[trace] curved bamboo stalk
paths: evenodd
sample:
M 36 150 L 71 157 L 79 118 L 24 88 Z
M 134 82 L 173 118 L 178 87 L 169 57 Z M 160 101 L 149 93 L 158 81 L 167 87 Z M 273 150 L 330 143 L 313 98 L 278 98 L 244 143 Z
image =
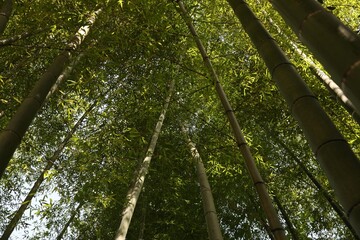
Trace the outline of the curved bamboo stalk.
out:
M 355 155 L 346 141 L 320 106 L 317 100 L 277 44 L 265 29 L 243 0 L 228 0 L 236 15 L 239 19 L 247 33 L 265 62 L 281 93 L 290 107 L 292 113 L 304 132 L 307 139 L 321 166 L 335 191 L 336 195 L 346 211 L 353 226 L 360 233 L 360 161 Z
M 175 86 L 175 82 L 176 81 L 172 80 L 170 85 L 169 94 L 165 100 L 165 104 L 161 112 L 157 123 L 155 128 L 145 157 L 140 167 L 140 169 L 136 177 L 134 186 L 130 188 L 126 198 L 126 203 L 123 210 L 121 222 L 116 234 L 115 240 L 125 240 L 126 235 L 137 203 L 140 194 L 142 190 L 145 179 L 149 169 L 152 158 L 163 123 Z
M 181 125 L 182 132 L 185 136 L 196 167 L 201 193 L 205 217 L 207 225 L 207 229 L 210 240 L 221 240 L 223 239 L 220 226 L 217 215 L 214 201 L 209 182 L 207 177 L 205 168 L 199 153 L 195 145 L 190 138 L 188 129 L 183 125 Z
M 0 35 L 2 35 L 5 29 L 11 15 L 13 7 L 13 0 L 5 0 L 3 5 L 0 11 Z
M 64 50 L 54 61 L 49 67 L 45 73 L 35 85 L 27 98 L 26 97 L 10 121 L 5 129 L 0 133 L 0 178 L 1 178 L 14 152 L 21 141 L 31 123 L 45 100 L 48 93 L 60 75 L 64 70 L 69 61 L 73 51 L 75 51 L 80 45 L 88 34 L 91 26 L 94 24 L 97 14 L 100 14 L 101 8 L 92 14 L 89 18 L 87 24 L 81 27 L 67 46 L 67 50 Z
M 289 0 L 285 1 L 279 0 L 270 0 L 270 1 L 287 23 L 307 47 L 312 51 L 314 55 L 324 67 L 331 75 L 339 87 L 341 87 L 346 96 L 351 100 L 357 112 L 360 112 L 360 37 L 332 14 L 324 8 L 317 1 L 311 0 Z M 360 205 L 358 210 L 360 213 Z
M 270 197 L 265 184 L 256 166 L 255 161 L 250 151 L 250 149 L 245 139 L 238 122 L 220 82 L 203 45 L 199 37 L 198 36 L 190 18 L 188 15 L 183 3 L 179 0 L 177 1 L 180 8 L 180 12 L 194 39 L 203 59 L 204 63 L 207 68 L 214 83 L 219 98 L 225 110 L 234 134 L 238 146 L 245 160 L 245 163 L 258 195 L 262 207 L 269 222 L 270 228 L 276 239 L 286 239 L 284 230 Z

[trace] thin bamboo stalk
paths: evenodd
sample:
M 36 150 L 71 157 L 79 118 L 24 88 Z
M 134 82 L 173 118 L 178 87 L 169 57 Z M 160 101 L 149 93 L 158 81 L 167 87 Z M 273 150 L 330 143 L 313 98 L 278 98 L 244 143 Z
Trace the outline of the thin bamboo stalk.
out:
M 181 127 L 182 131 L 185 136 L 197 170 L 198 180 L 200 185 L 200 189 L 203 203 L 204 213 L 207 225 L 207 229 L 210 240 L 221 240 L 223 239 L 220 226 L 217 215 L 214 200 L 209 182 L 207 177 L 205 168 L 200 155 L 195 145 L 190 138 L 188 129 L 183 125 Z
M 215 89 L 228 117 L 231 126 L 238 146 L 245 160 L 245 163 L 249 173 L 259 197 L 260 203 L 269 222 L 270 227 L 276 239 L 286 239 L 284 230 L 270 197 L 265 184 L 256 166 L 255 161 L 251 153 L 248 145 L 241 130 L 240 126 L 233 111 L 225 93 L 221 85 L 218 77 L 215 71 L 203 45 L 195 29 L 182 1 L 177 0 L 180 9 L 180 13 L 188 27 L 194 39 L 202 57 L 205 65 L 206 66 L 215 85 Z
M 163 123 L 175 86 L 175 82 L 176 81 L 172 80 L 170 86 L 169 94 L 165 100 L 165 104 L 161 112 L 157 123 L 155 128 L 145 157 L 141 165 L 138 173 L 136 176 L 136 180 L 134 186 L 130 188 L 126 198 L 126 203 L 122 212 L 122 217 L 120 225 L 115 236 L 115 240 L 125 240 L 135 208 L 140 194 L 142 190 L 145 179 L 149 169 L 152 158 Z
M 73 221 L 80 210 L 84 203 L 80 203 L 74 211 L 69 219 L 66 223 L 57 237 L 56 240 L 61 240 L 65 234 L 68 228 L 72 222 Z
M 322 185 L 308 169 L 302 162 L 294 153 L 284 142 L 274 135 L 273 136 L 276 140 L 276 141 L 289 155 L 296 163 L 316 187 L 320 193 L 321 193 L 331 206 L 336 213 L 337 213 L 339 217 L 354 236 L 354 239 L 360 240 L 360 238 L 350 223 L 349 220 L 341 206 L 339 206 L 330 194 L 326 191 Z
M 279 209 L 285 221 L 289 231 L 291 235 L 293 240 L 299 240 L 299 235 L 291 221 L 290 218 L 287 213 L 284 207 L 276 196 L 273 196 L 273 198 Z

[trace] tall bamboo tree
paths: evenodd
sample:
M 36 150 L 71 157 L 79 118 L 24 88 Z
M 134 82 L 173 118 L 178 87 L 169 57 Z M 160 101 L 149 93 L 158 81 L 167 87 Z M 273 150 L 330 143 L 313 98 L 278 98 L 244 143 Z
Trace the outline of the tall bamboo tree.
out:
M 35 85 L 29 95 L 24 100 L 4 130 L 0 133 L 0 179 L 14 152 L 21 141 L 27 130 L 43 103 L 52 86 L 53 86 L 58 78 L 65 68 L 72 54 L 80 45 L 88 34 L 91 26 L 94 24 L 97 15 L 102 10 L 100 9 L 92 13 L 90 17 L 88 18 L 87 23 L 78 30 L 74 37 L 67 46 L 67 49 L 60 54 L 49 67 L 45 73 Z
M 240 126 L 233 111 L 225 93 L 221 85 L 218 77 L 215 71 L 203 45 L 195 29 L 182 1 L 177 0 L 180 9 L 180 13 L 189 29 L 194 39 L 202 57 L 205 65 L 209 72 L 219 98 L 224 108 L 230 123 L 238 146 L 245 160 L 245 163 L 259 197 L 261 205 L 269 222 L 270 228 L 276 239 L 285 239 L 284 229 L 281 223 L 278 215 L 274 207 L 264 182 L 256 166 L 255 161 L 250 151 L 250 149 L 241 130 Z
M 312 0 L 296 1 L 298 0 L 290 0 L 285 2 L 280 0 L 272 0 L 271 2 L 287 23 L 297 35 L 309 48 L 317 59 L 322 63 L 325 68 L 332 76 L 335 81 L 341 88 L 354 105 L 358 113 L 360 111 L 360 37 L 345 25 L 331 13 L 324 8 L 319 2 Z
M 316 99 L 285 55 L 249 8 L 245 2 L 241 0 L 228 0 L 236 15 L 247 33 L 263 58 L 272 76 L 289 106 L 295 118 L 297 119 L 307 138 L 313 151 L 336 193 L 339 200 L 347 213 L 354 228 L 360 233 L 360 188 L 358 187 L 360 183 L 360 162 L 347 143 L 326 114 L 322 109 Z
M 126 197 L 126 202 L 124 208 L 122 212 L 122 217 L 121 222 L 116 234 L 115 239 L 118 240 L 124 240 L 128 231 L 129 226 L 140 194 L 143 187 L 144 182 L 150 166 L 151 160 L 155 150 L 157 142 L 165 117 L 175 86 L 175 80 L 171 80 L 168 97 L 166 97 L 164 106 L 161 112 L 157 123 L 152 136 L 149 146 L 147 150 L 146 155 L 142 163 L 138 172 L 135 177 L 136 177 L 134 185 L 130 188 L 128 193 Z
M 182 131 L 185 136 L 196 167 L 201 193 L 203 203 L 205 219 L 206 219 L 208 235 L 210 240 L 221 240 L 223 239 L 217 215 L 213 197 L 210 185 L 207 177 L 205 168 L 199 153 L 195 145 L 190 138 L 188 129 L 183 125 L 181 125 Z

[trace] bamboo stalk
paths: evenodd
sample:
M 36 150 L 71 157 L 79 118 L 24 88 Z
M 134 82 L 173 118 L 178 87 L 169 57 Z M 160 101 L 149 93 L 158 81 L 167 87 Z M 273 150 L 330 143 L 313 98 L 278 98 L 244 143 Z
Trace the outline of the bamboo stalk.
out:
M 216 91 L 229 120 L 235 138 L 238 146 L 245 160 L 245 163 L 249 173 L 259 197 L 260 203 L 269 222 L 270 228 L 276 239 L 286 239 L 284 230 L 270 197 L 265 184 L 256 166 L 255 161 L 251 153 L 248 145 L 241 130 L 240 126 L 233 111 L 225 93 L 221 85 L 218 77 L 215 71 L 203 45 L 195 29 L 182 1 L 178 0 L 177 1 L 180 8 L 180 12 L 191 33 L 202 56 L 204 63 L 207 68 L 214 83 Z
M 285 1 L 279 0 L 270 0 L 270 1 L 287 23 L 298 36 L 302 42 L 306 45 L 327 71 L 331 74 L 337 85 L 341 87 L 346 96 L 350 99 L 359 114 L 360 110 L 360 37 L 345 25 L 316 1 L 312 0 L 289 0 Z
M 69 61 L 73 51 L 75 51 L 80 45 L 88 34 L 91 26 L 94 24 L 97 14 L 100 14 L 101 8 L 92 14 L 89 18 L 87 24 L 81 27 L 67 46 L 67 50 L 64 50 L 54 61 L 49 67 L 45 73 L 35 85 L 27 98 L 25 98 L 4 130 L 0 133 L 0 178 L 1 178 L 13 154 L 20 143 L 28 128 L 35 117 L 38 111 L 41 107 L 53 85 L 64 70 Z
M 207 229 L 210 240 L 221 240 L 223 239 L 220 226 L 217 215 L 214 200 L 209 182 L 207 177 L 205 168 L 200 155 L 195 145 L 190 138 L 188 129 L 183 125 L 181 127 L 182 131 L 185 136 L 196 167 L 201 194 L 203 203 L 204 213 L 207 225 Z
M 165 101 L 165 104 L 161 112 L 157 123 L 155 128 L 145 157 L 136 176 L 136 180 L 134 186 L 129 189 L 126 199 L 126 203 L 122 212 L 122 217 L 120 225 L 115 236 L 115 240 L 125 240 L 135 208 L 140 194 L 142 190 L 146 175 L 147 175 L 148 171 L 157 142 L 163 123 L 174 89 L 175 82 L 176 81 L 172 80 L 170 86 L 169 93 Z
M 303 130 L 306 137 L 316 157 L 335 191 L 336 195 L 349 217 L 351 223 L 358 233 L 360 233 L 360 161 L 355 155 L 346 141 L 320 106 L 317 100 L 277 44 L 265 29 L 243 0 L 228 0 L 236 15 L 266 64 L 282 95 L 283 95 L 291 110 L 293 115 Z

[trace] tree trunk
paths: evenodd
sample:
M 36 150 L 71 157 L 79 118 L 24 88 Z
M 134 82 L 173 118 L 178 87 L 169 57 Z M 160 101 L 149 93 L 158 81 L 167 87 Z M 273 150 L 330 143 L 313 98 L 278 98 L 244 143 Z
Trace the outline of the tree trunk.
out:
M 62 52 L 54 61 L 42 77 L 36 84 L 29 95 L 22 103 L 15 114 L 10 121 L 5 129 L 0 133 L 0 178 L 1 178 L 14 152 L 21 141 L 27 130 L 43 103 L 50 90 L 64 69 L 68 62 L 73 51 L 77 49 L 89 32 L 90 28 L 94 23 L 97 15 L 101 10 L 97 10 L 91 15 L 86 26 L 81 27 L 75 35 L 72 41 L 68 44 L 67 49 Z
M 273 21 L 271 17 L 269 17 L 269 19 L 270 23 L 274 26 L 281 35 L 283 37 L 289 42 L 291 46 L 310 66 L 311 71 L 315 74 L 315 75 L 325 86 L 332 94 L 333 95 L 335 95 L 342 105 L 349 113 L 358 124 L 360 125 L 360 113 L 355 111 L 355 108 L 351 101 L 348 98 L 337 84 L 323 71 L 318 67 L 316 66 L 315 62 L 311 59 L 292 41 L 283 33 L 278 25 Z
M 69 131 L 65 138 L 58 147 L 57 149 L 51 157 L 47 159 L 47 163 L 45 167 L 38 178 L 33 185 L 31 189 L 24 200 L 21 204 L 20 208 L 16 211 L 12 218 L 10 222 L 6 227 L 4 232 L 0 239 L 1 240 L 7 240 L 10 236 L 20 220 L 28 206 L 30 205 L 33 198 L 39 189 L 45 178 L 46 172 L 50 170 L 53 166 L 63 150 L 68 143 L 75 132 L 79 127 L 86 117 L 91 110 L 95 107 L 96 103 L 93 103 L 88 109 L 81 117 L 76 123 L 73 128 Z
M 181 127 L 184 134 L 187 140 L 189 148 L 196 166 L 197 173 L 200 186 L 201 193 L 205 217 L 207 225 L 207 229 L 210 240 L 221 240 L 223 239 L 219 222 L 217 216 L 216 210 L 213 197 L 206 173 L 206 171 L 199 153 L 194 143 L 190 139 L 188 130 L 183 124 Z
M 0 36 L 2 35 L 6 27 L 8 21 L 11 15 L 13 7 L 13 1 L 11 0 L 5 0 L 3 5 L 0 11 Z
M 345 209 L 354 228 L 360 233 L 360 162 L 347 143 L 326 114 L 322 109 L 316 99 L 275 41 L 271 37 L 248 7 L 244 1 L 240 0 L 228 0 L 228 1 L 254 44 L 263 58 L 272 76 L 289 106 L 295 118 L 304 132 L 306 137 L 322 168 L 326 174 L 339 200 Z
M 217 75 L 214 69 L 203 45 L 197 34 L 190 17 L 189 17 L 182 1 L 178 0 L 177 1 L 180 8 L 180 12 L 192 35 L 201 54 L 205 65 L 209 71 L 217 92 L 219 98 L 225 110 L 234 134 L 238 146 L 245 160 L 245 163 L 259 197 L 261 205 L 269 222 L 270 227 L 276 239 L 286 239 L 284 229 L 280 221 L 277 213 L 274 207 L 264 182 L 257 168 L 249 147 L 240 128 L 239 124 L 223 89 L 220 83 Z
M 331 74 L 337 85 L 341 87 L 345 94 L 355 106 L 357 112 L 360 112 L 360 37 L 332 14 L 320 5 L 317 1 L 311 0 L 301 0 L 303 1 L 293 0 L 284 1 L 278 0 L 272 0 L 270 1 L 287 23 L 304 43 L 312 51 L 314 55 L 323 65 L 326 70 Z M 358 204 L 357 209 L 353 208 L 355 212 L 360 212 L 360 205 Z M 360 226 L 360 219 L 354 220 Z
M 62 230 L 57 237 L 56 240 L 61 240 L 63 237 L 68 228 L 78 213 L 80 209 L 83 205 L 83 203 L 82 204 L 81 202 L 72 214 L 71 216 L 64 226 Z
M 136 206 L 136 204 L 142 189 L 151 161 L 157 142 L 169 104 L 175 87 L 175 80 L 171 80 L 170 86 L 169 93 L 165 101 L 165 104 L 162 110 L 155 128 L 152 136 L 151 141 L 147 150 L 146 155 L 140 167 L 140 169 L 136 177 L 135 183 L 133 187 L 128 192 L 126 200 L 126 204 L 123 209 L 121 222 L 116 234 L 115 240 L 125 240 L 126 235 Z

